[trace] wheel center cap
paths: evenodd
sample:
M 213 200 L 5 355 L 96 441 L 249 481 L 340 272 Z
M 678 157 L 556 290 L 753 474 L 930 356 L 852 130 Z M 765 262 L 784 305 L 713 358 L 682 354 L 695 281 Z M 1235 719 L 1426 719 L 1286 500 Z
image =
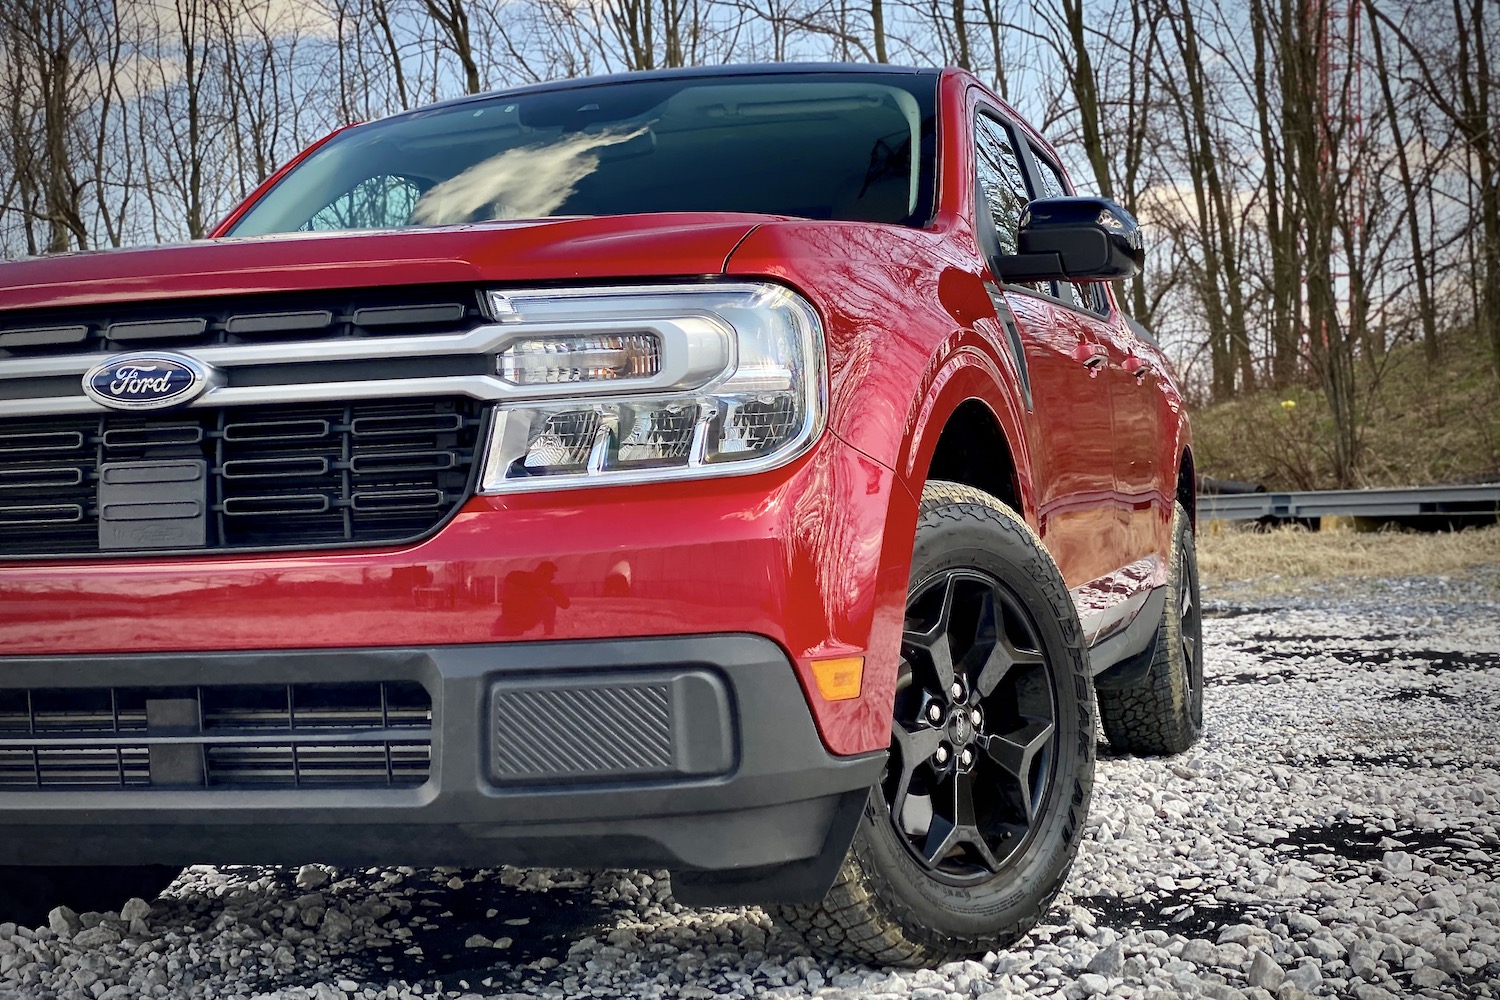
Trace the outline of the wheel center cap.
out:
M 947 728 L 950 739 L 957 746 L 961 746 L 970 742 L 974 735 L 974 728 L 966 710 L 960 708 L 953 711 L 950 715 Z

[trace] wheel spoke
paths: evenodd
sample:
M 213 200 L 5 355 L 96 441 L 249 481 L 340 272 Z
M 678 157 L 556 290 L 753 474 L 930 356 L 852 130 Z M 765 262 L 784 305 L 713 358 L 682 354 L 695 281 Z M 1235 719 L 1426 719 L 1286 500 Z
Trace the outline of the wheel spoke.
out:
M 1046 720 L 1032 720 L 1011 734 L 996 734 L 987 738 L 985 748 L 989 758 L 1016 780 L 1019 787 L 1025 814 L 1028 822 L 1034 819 L 1037 803 L 1033 802 L 1031 774 L 1034 761 L 1051 739 L 1055 729 L 1054 724 Z
M 943 595 L 936 623 L 926 631 L 904 631 L 902 640 L 907 646 L 919 648 L 925 652 L 935 674 L 935 681 L 940 692 L 946 692 L 953 683 L 955 675 L 949 634 L 957 577 L 950 575 L 943 580 Z
M 966 841 L 976 852 L 982 865 L 991 872 L 998 872 L 1001 864 L 982 836 L 976 828 L 971 836 Z
M 933 797 L 934 815 L 922 848 L 922 853 L 929 865 L 936 866 L 960 843 L 966 839 L 966 827 L 973 829 L 973 796 L 968 774 L 957 774 L 942 787 L 941 795 L 935 791 Z M 938 807 L 940 800 L 946 809 L 941 811 Z
M 935 675 L 938 690 L 946 693 L 953 683 L 955 676 L 951 653 L 951 648 L 948 636 L 946 632 L 936 637 L 929 648 L 931 662 Z
M 1031 666 L 1043 664 L 1041 653 L 1020 650 L 1011 643 L 1003 633 L 997 633 L 996 640 L 976 681 L 976 688 L 983 699 L 989 697 L 1015 666 Z
M 923 728 L 913 732 L 907 730 L 897 722 L 893 727 L 893 740 L 900 747 L 901 770 L 890 806 L 892 817 L 900 827 L 901 816 L 916 768 L 928 761 L 944 738 L 944 730 Z
M 921 849 L 921 854 L 929 866 L 936 867 L 958 842 L 958 831 L 952 822 L 946 817 L 935 814 Z
M 984 843 L 977 826 L 974 802 L 974 776 L 972 772 L 956 774 L 954 783 L 955 795 L 954 820 L 956 841 L 970 846 L 985 856 L 991 871 L 999 866 L 993 863 L 993 855 Z
M 975 817 L 973 779 L 972 773 L 960 773 L 955 776 L 954 785 L 954 826 L 962 833 L 978 833 Z
M 974 775 L 970 773 L 958 773 L 944 790 L 943 800 L 951 809 L 951 816 L 935 814 L 922 847 L 922 853 L 928 864 L 935 867 L 957 848 L 962 845 L 972 849 L 983 867 L 992 872 L 999 871 L 1000 863 L 978 829 L 974 804 Z

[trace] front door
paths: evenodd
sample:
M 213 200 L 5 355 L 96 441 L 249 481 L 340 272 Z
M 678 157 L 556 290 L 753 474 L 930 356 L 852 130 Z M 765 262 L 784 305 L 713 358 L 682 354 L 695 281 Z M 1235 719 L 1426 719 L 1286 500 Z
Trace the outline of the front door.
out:
M 1109 577 L 1121 565 L 1120 524 L 1114 505 L 1114 444 L 1107 370 L 1109 350 L 1056 298 L 1052 285 L 999 285 L 999 275 L 995 279 L 998 322 L 1018 338 L 1026 364 L 1034 419 L 1031 444 L 1038 528 L 1076 599 L 1087 633 L 1095 633 L 1121 599 Z M 1030 198 L 1013 133 L 998 114 L 980 113 L 975 120 L 976 182 L 981 226 L 992 226 L 1000 253 L 1015 253 L 1020 212 Z

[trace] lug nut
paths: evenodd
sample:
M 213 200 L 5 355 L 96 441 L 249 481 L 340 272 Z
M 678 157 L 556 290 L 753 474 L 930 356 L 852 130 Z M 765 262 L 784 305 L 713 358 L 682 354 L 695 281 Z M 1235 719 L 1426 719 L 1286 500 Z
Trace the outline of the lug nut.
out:
M 933 758 L 937 764 L 942 765 L 948 761 L 949 757 L 949 751 L 946 745 L 939 745 L 934 753 Z
M 970 719 L 974 727 L 979 728 L 982 724 L 982 714 L 979 709 L 976 708 L 971 710 L 970 715 Z
M 964 691 L 962 684 L 956 681 L 950 686 L 950 694 L 954 700 L 958 700 L 962 699 Z
M 972 765 L 974 760 L 974 755 L 972 749 L 966 748 L 960 753 L 960 762 L 964 767 L 968 767 Z
M 943 713 L 941 708 L 938 704 L 934 703 L 929 706 L 927 712 L 927 716 L 930 721 L 934 723 L 942 721 Z

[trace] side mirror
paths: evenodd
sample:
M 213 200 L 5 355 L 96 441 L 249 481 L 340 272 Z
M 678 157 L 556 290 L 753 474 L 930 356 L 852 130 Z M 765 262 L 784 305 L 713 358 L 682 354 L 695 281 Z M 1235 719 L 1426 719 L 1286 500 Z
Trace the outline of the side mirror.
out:
M 1107 281 L 1133 277 L 1140 272 L 1145 256 L 1139 226 L 1129 212 L 1110 200 L 1085 196 L 1034 200 L 1023 209 L 1019 222 L 1019 254 L 999 256 L 997 263 L 1004 281 Z

